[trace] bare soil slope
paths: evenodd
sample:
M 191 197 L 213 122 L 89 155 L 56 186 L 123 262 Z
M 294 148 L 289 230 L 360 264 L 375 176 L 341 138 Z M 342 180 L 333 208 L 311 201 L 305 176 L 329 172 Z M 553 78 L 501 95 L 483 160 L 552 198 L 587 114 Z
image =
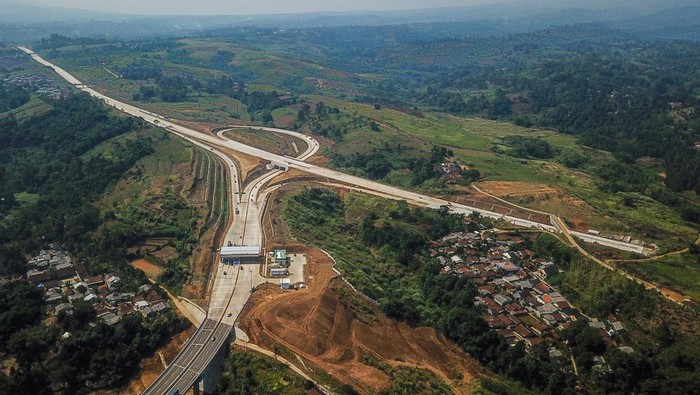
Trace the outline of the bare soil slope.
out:
M 538 210 L 555 213 L 560 216 L 566 217 L 573 229 L 586 232 L 592 226 L 591 219 L 599 215 L 594 208 L 582 200 L 557 188 L 543 184 L 520 182 L 486 181 L 476 184 L 484 191 L 514 203 L 519 204 Z
M 389 377 L 383 372 L 363 363 L 363 355 L 369 355 L 395 366 L 399 365 L 416 367 L 430 371 L 448 384 L 456 394 L 470 393 L 475 384 L 475 376 L 482 374 L 483 370 L 475 360 L 444 339 L 432 328 L 412 328 L 407 325 L 389 320 L 374 308 L 376 320 L 369 324 L 355 318 L 352 310 L 342 300 L 335 288 L 344 286 L 331 267 L 332 261 L 319 250 L 309 250 L 306 269 L 309 289 L 283 293 L 277 286 L 268 285 L 257 290 L 243 313 L 241 325 L 248 334 L 252 342 L 272 350 L 278 343 L 343 382 L 351 385 L 364 393 L 375 393 L 390 386 Z M 457 376 L 456 372 L 462 372 L 462 377 Z

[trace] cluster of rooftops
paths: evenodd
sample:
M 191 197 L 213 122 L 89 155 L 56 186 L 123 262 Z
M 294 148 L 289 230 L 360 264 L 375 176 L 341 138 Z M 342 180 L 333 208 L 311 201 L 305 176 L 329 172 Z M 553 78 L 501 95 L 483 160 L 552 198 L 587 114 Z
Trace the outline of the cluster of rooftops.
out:
M 625 329 L 613 314 L 600 320 L 586 317 L 552 286 L 546 279 L 559 273 L 556 263 L 537 256 L 535 252 L 523 246 L 524 242 L 521 238 L 503 234 L 480 232 L 461 232 L 453 233 L 430 243 L 430 254 L 442 264 L 440 271 L 442 275 L 468 276 L 474 280 L 479 294 L 473 298 L 475 305 L 482 306 L 483 316 L 490 327 L 504 337 L 510 346 L 523 341 L 528 348 L 540 343 L 547 339 L 561 340 L 560 331 L 568 328 L 575 320 L 588 319 L 590 326 L 598 329 L 603 340 L 611 344 L 617 344 L 619 332 Z M 559 350 L 553 349 L 552 355 L 562 354 Z
M 74 264 L 68 254 L 59 249 L 41 250 L 37 256 L 27 256 L 27 263 L 31 268 L 26 275 L 28 280 L 44 290 L 46 302 L 52 307 L 52 313 L 56 315 L 63 314 L 72 314 L 74 310 L 74 302 L 80 300 L 91 304 L 98 318 L 109 325 L 115 324 L 126 314 L 139 313 L 146 317 L 171 308 L 169 302 L 150 284 L 142 284 L 136 292 L 123 292 L 121 285 L 122 281 L 120 273 L 110 273 L 95 275 L 91 275 L 83 263 L 79 262 Z

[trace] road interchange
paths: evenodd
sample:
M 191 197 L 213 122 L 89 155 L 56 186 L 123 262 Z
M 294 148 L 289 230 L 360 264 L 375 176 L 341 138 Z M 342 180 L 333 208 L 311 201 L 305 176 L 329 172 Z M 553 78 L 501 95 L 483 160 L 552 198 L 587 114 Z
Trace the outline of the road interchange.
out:
M 42 58 L 27 48 L 18 47 L 36 61 L 52 69 L 59 75 L 77 88 L 121 111 L 143 119 L 147 122 L 165 129 L 215 154 L 223 160 L 229 170 L 231 204 L 239 213 L 226 233 L 225 240 L 240 245 L 262 245 L 261 221 L 266 197 L 273 189 L 268 189 L 261 196 L 257 196 L 269 181 L 281 174 L 284 170 L 271 170 L 242 188 L 240 175 L 235 163 L 221 148 L 235 151 L 304 172 L 327 180 L 327 184 L 335 183 L 344 187 L 396 200 L 404 200 L 412 204 L 432 208 L 449 207 L 452 212 L 465 215 L 476 212 L 487 217 L 503 220 L 517 226 L 563 233 L 572 240 L 574 236 L 587 242 L 592 242 L 625 251 L 644 253 L 642 246 L 569 230 L 561 219 L 550 214 L 552 223 L 545 224 L 521 218 L 510 216 L 401 189 L 304 162 L 321 148 L 315 139 L 300 133 L 281 129 L 252 126 L 232 126 L 213 135 L 202 133 L 178 124 L 162 116 L 107 96 L 84 84 L 66 71 Z M 173 389 L 184 389 L 192 386 L 229 336 L 242 307 L 251 293 L 245 284 L 258 284 L 265 281 L 256 270 L 235 270 L 229 275 L 224 267 L 218 267 L 211 293 L 207 318 L 181 350 L 177 357 L 149 388 L 143 393 L 148 394 L 170 393 Z M 254 129 L 289 135 L 302 139 L 307 143 L 307 149 L 296 158 L 276 154 L 226 138 L 223 134 L 228 130 L 239 128 Z
M 209 145 L 227 148 L 265 160 L 275 163 L 282 163 L 289 167 L 324 178 L 337 181 L 352 187 L 361 188 L 370 193 L 375 193 L 403 200 L 413 204 L 433 208 L 438 208 L 442 206 L 449 206 L 452 212 L 463 214 L 468 214 L 475 211 L 485 216 L 506 221 L 514 225 L 529 228 L 535 228 L 554 232 L 558 231 L 554 223 L 546 224 L 490 211 L 462 204 L 453 203 L 446 200 L 402 189 L 323 167 L 306 163 L 302 160 L 276 154 L 229 139 L 224 140 L 211 135 L 201 133 L 181 125 L 172 122 L 164 117 L 123 102 L 111 98 L 85 85 L 63 69 L 46 61 L 27 48 L 18 47 L 39 62 L 51 68 L 70 83 L 93 96 L 122 111 L 141 118 L 154 125 L 166 128 L 174 133 L 192 138 Z M 596 243 L 612 248 L 641 254 L 645 251 L 642 246 L 621 241 L 609 239 L 576 231 L 570 231 L 570 233 L 586 242 Z M 285 131 L 299 138 L 303 135 L 297 132 Z M 265 129 L 282 130 L 271 128 L 261 128 Z

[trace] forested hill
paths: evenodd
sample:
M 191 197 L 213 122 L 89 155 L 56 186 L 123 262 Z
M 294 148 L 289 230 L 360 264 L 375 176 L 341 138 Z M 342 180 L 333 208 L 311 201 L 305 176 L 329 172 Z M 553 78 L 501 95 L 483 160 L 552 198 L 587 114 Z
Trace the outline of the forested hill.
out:
M 139 135 L 146 126 L 142 121 L 113 115 L 98 101 L 85 94 L 72 93 L 59 100 L 42 99 L 32 95 L 32 100 L 41 102 L 42 111 L 14 116 L 15 112 L 4 113 L 0 119 L 0 279 L 0 355 L 6 368 L 0 376 L 0 394 L 85 394 L 122 385 L 138 369 L 140 360 L 187 326 L 185 322 L 170 311 L 145 317 L 137 313 L 122 316 L 119 321 L 110 325 L 98 317 L 94 303 L 83 299 L 83 292 L 88 293 L 86 285 L 64 287 L 62 292 L 75 288 L 76 299 L 62 298 L 72 313 L 60 312 L 46 300 L 43 287 L 27 281 L 23 277 L 30 267 L 26 262 L 26 254 L 33 254 L 52 243 L 65 247 L 74 261 L 83 263 L 90 274 L 119 273 L 114 293 L 133 293 L 147 281 L 144 274 L 129 266 L 125 247 L 135 236 L 134 230 L 103 214 L 94 202 L 109 186 L 120 179 L 138 160 L 153 152 L 153 141 Z M 20 104 L 22 95 L 15 88 L 0 90 L 0 103 Z M 93 286 L 92 297 L 97 293 Z
M 663 160 L 667 176 L 666 185 L 674 191 L 691 190 L 700 191 L 700 153 L 694 146 L 700 139 L 700 44 L 680 41 L 642 41 L 623 36 L 590 35 L 590 31 L 552 29 L 536 35 L 514 36 L 500 54 L 493 51 L 464 66 L 458 66 L 429 79 L 418 101 L 445 111 L 463 114 L 476 114 L 511 120 L 526 126 L 551 127 L 563 132 L 577 134 L 584 144 L 616 153 L 623 162 L 631 163 L 636 159 L 647 156 Z M 551 39 L 562 32 L 569 38 L 566 42 Z
M 117 180 L 140 158 L 151 152 L 151 147 L 145 139 L 134 139 L 118 144 L 110 156 L 96 155 L 89 158 L 82 156 L 100 143 L 138 128 L 138 122 L 132 118 L 120 118 L 109 114 L 106 109 L 87 95 L 77 94 L 64 99 L 48 101 L 53 108 L 42 114 L 18 120 L 12 114 L 0 119 L 0 192 L 4 206 L 0 208 L 3 220 L 0 226 L 0 275 L 23 274 L 25 270 L 23 255 L 40 247 L 43 240 L 62 242 L 81 251 L 90 239 L 89 234 L 100 224 L 99 211 L 91 203 L 109 185 Z M 20 194 L 32 197 L 22 204 L 14 198 Z
M 444 36 L 424 34 L 428 27 L 411 25 L 394 26 L 314 28 L 283 31 L 263 29 L 219 33 L 267 49 L 353 73 L 371 73 L 383 77 L 370 81 L 357 81 L 363 87 L 358 100 L 372 102 L 508 120 L 520 125 L 551 128 L 579 136 L 584 144 L 616 153 L 623 166 L 633 164 L 636 159 L 648 156 L 663 161 L 667 187 L 673 191 L 700 190 L 700 154 L 694 145 L 700 141 L 700 43 L 678 39 L 648 40 L 639 32 L 612 29 L 601 24 L 584 24 L 554 27 L 532 32 L 484 37 L 466 32 L 466 38 L 457 39 L 444 33 L 461 27 L 452 23 L 439 27 L 431 25 L 433 29 L 442 31 Z M 635 176 L 638 171 L 625 171 L 634 177 L 619 180 L 617 189 L 643 191 L 650 182 Z M 698 26 L 686 28 L 700 32 Z

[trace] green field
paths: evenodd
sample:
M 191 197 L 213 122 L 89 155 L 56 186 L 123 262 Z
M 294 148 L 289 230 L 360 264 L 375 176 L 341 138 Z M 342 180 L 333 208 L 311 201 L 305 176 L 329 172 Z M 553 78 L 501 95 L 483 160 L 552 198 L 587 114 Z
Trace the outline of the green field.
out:
M 5 220 L 10 221 L 16 216 L 17 212 L 22 206 L 35 204 L 39 200 L 40 196 L 37 194 L 22 192 L 14 195 L 17 206 L 11 208 L 4 218 L 0 219 L 0 226 Z
M 21 106 L 12 110 L 0 114 L 0 119 L 10 115 L 11 113 L 17 120 L 21 120 L 33 117 L 51 109 L 50 105 L 46 103 L 37 96 L 35 94 L 31 94 L 28 102 Z
M 682 293 L 690 296 L 695 300 L 700 300 L 700 254 L 695 254 L 687 253 L 668 256 L 657 260 L 650 260 L 642 262 L 624 262 L 620 264 L 624 268 L 642 277 L 656 282 L 664 286 L 681 291 Z
M 542 174 L 531 162 L 501 154 L 497 154 L 490 150 L 492 145 L 498 142 L 500 137 L 512 135 L 524 135 L 543 138 L 555 146 L 565 148 L 577 147 L 575 138 L 550 131 L 527 129 L 508 123 L 477 118 L 463 118 L 437 113 L 425 113 L 418 116 L 393 109 L 383 108 L 376 110 L 373 105 L 357 103 L 328 97 L 310 96 L 309 100 L 316 102 L 320 101 L 339 108 L 343 111 L 372 119 L 390 128 L 382 128 L 383 137 L 374 137 L 380 141 L 399 141 L 408 145 L 413 139 L 413 145 L 418 146 L 425 150 L 429 149 L 429 143 L 449 147 L 466 163 L 474 165 L 487 180 L 515 180 L 527 182 L 544 182 L 549 179 L 548 175 Z M 368 141 L 365 136 L 357 137 L 361 141 Z M 424 144 L 416 143 L 415 139 L 421 140 Z M 350 141 L 349 146 L 355 146 Z
M 218 393 L 225 394 L 267 394 L 290 395 L 303 395 L 314 386 L 312 382 L 305 380 L 282 363 L 265 356 L 256 353 L 234 350 L 227 356 L 218 385 Z
M 461 160 L 480 171 L 486 181 L 511 181 L 541 183 L 558 188 L 567 195 L 585 202 L 589 207 L 580 213 L 590 224 L 591 228 L 610 233 L 630 235 L 658 245 L 661 251 L 671 251 L 681 248 L 697 237 L 697 230 L 681 219 L 677 211 L 640 194 L 628 193 L 605 193 L 598 188 L 600 180 L 589 172 L 569 168 L 553 160 L 522 159 L 493 152 L 490 148 L 504 136 L 521 135 L 543 138 L 556 149 L 579 152 L 597 163 L 606 163 L 613 160 L 609 153 L 580 146 L 574 137 L 547 130 L 534 130 L 507 123 L 476 118 L 463 118 L 430 112 L 418 116 L 387 108 L 375 109 L 373 105 L 362 104 L 326 97 L 313 96 L 308 99 L 340 108 L 343 112 L 369 118 L 389 127 L 383 127 L 379 133 L 364 129 L 344 135 L 343 140 L 334 145 L 333 152 L 348 155 L 354 152 L 367 152 L 386 143 L 397 143 L 419 154 L 427 152 L 430 143 L 450 146 Z M 553 205 L 543 202 L 512 199 L 515 203 L 558 214 L 564 218 L 581 209 L 575 204 Z M 634 207 L 627 207 L 621 203 L 624 197 L 630 195 L 635 200 Z M 401 185 L 401 175 L 394 174 L 389 176 Z
M 418 112 L 383 106 L 378 109 L 372 104 L 362 104 L 338 97 L 355 97 L 364 78 L 376 79 L 376 76 L 354 75 L 285 56 L 280 53 L 250 47 L 221 39 L 189 38 L 178 40 L 175 50 L 187 53 L 188 64 L 174 63 L 165 50 L 154 50 L 144 54 L 134 52 L 105 55 L 103 60 L 109 69 L 117 69 L 136 61 L 157 59 L 164 71 L 189 74 L 202 79 L 217 77 L 228 72 L 213 69 L 211 62 L 220 50 L 235 54 L 226 66 L 239 75 L 246 76 L 246 91 L 276 91 L 281 93 L 308 94 L 302 98 L 313 104 L 321 102 L 341 109 L 341 114 L 328 120 L 322 127 L 335 127 L 345 131 L 341 139 L 336 138 L 331 149 L 322 152 L 328 155 L 332 152 L 348 157 L 355 153 L 369 154 L 386 147 L 392 148 L 401 145 L 402 154 L 388 153 L 389 160 L 404 164 L 410 157 L 427 157 L 431 144 L 449 147 L 463 163 L 478 170 L 486 181 L 513 181 L 545 184 L 558 189 L 564 195 L 559 202 L 510 198 L 515 203 L 554 213 L 566 219 L 584 218 L 588 227 L 608 233 L 627 235 L 658 245 L 661 252 L 679 249 L 696 237 L 697 230 L 680 218 L 677 211 L 637 193 L 606 193 L 599 188 L 602 182 L 589 168 L 573 169 L 560 164 L 559 155 L 547 160 L 525 159 L 494 152 L 493 147 L 503 147 L 501 138 L 509 136 L 525 136 L 539 138 L 547 142 L 558 152 L 572 153 L 588 159 L 592 166 L 604 166 L 615 161 L 610 153 L 581 146 L 575 137 L 549 130 L 525 128 L 506 122 L 432 112 Z M 140 103 L 145 107 L 162 114 L 189 120 L 227 124 L 236 120 L 251 121 L 246 106 L 238 101 L 222 95 L 210 95 L 191 91 L 186 101 L 177 103 Z M 93 62 L 93 57 L 83 51 L 83 46 L 59 48 L 63 56 L 57 61 L 79 76 L 103 88 L 110 94 L 129 100 L 141 82 L 116 79 Z M 275 109 L 272 113 L 273 119 L 283 127 L 292 126 L 298 109 L 296 105 Z M 384 180 L 405 187 L 412 187 L 409 174 L 394 170 Z M 380 132 L 373 131 L 361 120 L 372 120 L 381 125 Z M 649 167 L 647 171 L 651 177 L 658 177 L 659 167 Z M 636 201 L 634 207 L 626 207 L 620 204 L 624 199 Z M 314 86 L 316 80 L 330 81 L 327 87 Z M 431 187 L 422 190 L 445 193 Z M 690 200 L 697 203 L 697 196 L 691 196 Z
M 272 132 L 254 129 L 233 129 L 225 133 L 226 136 L 234 140 L 281 155 L 297 156 L 306 150 L 308 146 L 305 140 L 287 135 L 279 135 Z M 293 149 L 292 141 L 296 145 L 298 152 Z

